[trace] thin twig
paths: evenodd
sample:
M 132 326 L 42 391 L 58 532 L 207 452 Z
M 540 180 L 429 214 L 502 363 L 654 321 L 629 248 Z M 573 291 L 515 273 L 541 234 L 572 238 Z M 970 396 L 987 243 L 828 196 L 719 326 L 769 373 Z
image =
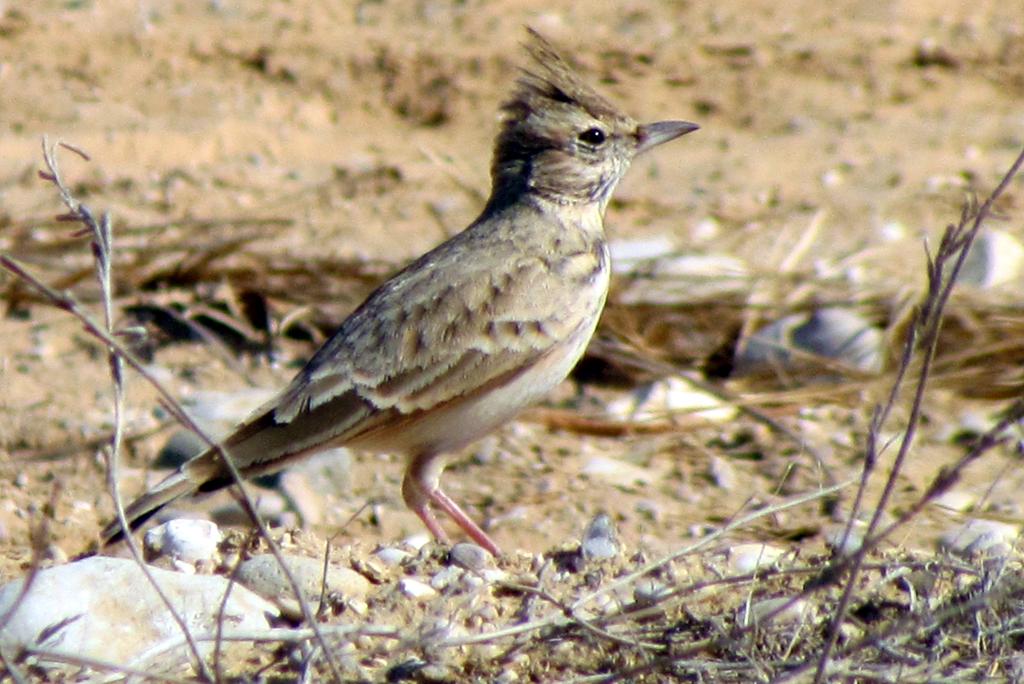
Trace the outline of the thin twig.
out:
M 314 632 L 318 634 L 319 626 L 291 570 L 286 564 L 282 553 L 258 514 L 255 503 L 234 463 L 223 447 L 219 445 L 196 424 L 168 390 L 149 372 L 145 365 L 110 332 L 92 318 L 71 295 L 58 292 L 41 282 L 16 261 L 6 255 L 0 254 L 0 265 L 37 291 L 57 307 L 71 314 L 81 322 L 86 330 L 143 377 L 157 392 L 168 411 L 184 426 L 199 436 L 208 447 L 216 450 L 236 487 L 245 510 L 279 564 L 295 595 L 305 618 Z M 89 210 L 75 200 L 60 178 L 59 170 L 49 151 L 49 147 L 44 139 L 44 156 L 47 160 L 49 171 L 40 173 L 41 177 L 55 184 L 65 204 L 73 212 L 65 218 L 84 222 L 83 217 L 93 216 Z M 335 681 L 341 681 L 341 675 L 334 654 L 324 647 L 324 654 Z M 125 531 L 129 530 L 120 500 L 115 500 L 115 507 L 119 521 Z M 208 675 L 204 661 L 199 657 L 197 666 L 202 674 Z M 154 583 L 156 590 L 163 596 L 158 586 Z M 171 610 L 178 620 L 177 614 Z
M 112 248 L 112 237 L 109 216 L 97 221 L 89 208 L 75 200 L 62 178 L 54 148 L 44 136 L 42 143 L 43 158 L 48 171 L 40 173 L 40 177 L 54 184 L 69 213 L 62 219 L 80 222 L 86 233 L 92 235 L 91 246 L 103 304 L 104 324 L 102 330 L 110 337 L 114 336 L 110 271 Z M 121 359 L 113 346 L 108 346 L 108 355 L 114 390 L 114 427 L 106 453 L 107 463 L 107 485 L 113 499 L 118 520 L 128 529 L 119 488 L 119 455 L 123 436 L 124 418 L 123 366 Z M 134 538 L 127 538 L 127 543 L 132 557 L 183 633 L 197 669 L 203 679 L 212 682 L 213 677 L 192 638 L 188 625 L 150 571 Z M 88 156 L 69 145 L 58 141 L 57 145 L 77 152 L 88 160 Z
M 846 482 L 820 491 L 802 495 L 764 508 L 740 518 L 693 543 L 668 555 L 654 561 L 578 599 L 567 606 L 559 605 L 562 609 L 558 612 L 536 620 L 480 634 L 456 637 L 444 640 L 441 645 L 451 647 L 490 642 L 499 639 L 552 627 L 567 626 L 577 621 L 581 609 L 588 603 L 603 595 L 613 593 L 662 568 L 685 556 L 693 554 L 720 539 L 733 530 L 741 528 L 762 517 L 769 516 L 823 497 L 831 496 L 840 489 L 853 482 Z M 666 594 L 666 598 L 685 591 L 680 589 Z M 508 585 L 512 588 L 522 588 L 517 585 Z M 630 640 L 630 645 L 638 645 Z
M 934 260 L 929 260 L 929 287 L 904 346 L 903 362 L 888 403 L 881 411 L 883 421 L 891 409 L 917 345 L 914 330 L 921 326 L 921 362 L 910 411 L 899 448 L 867 529 L 865 540 L 874 536 L 894 491 L 905 461 L 910 451 L 919 424 L 930 371 L 934 359 L 944 312 L 972 244 L 991 213 L 995 203 L 1016 176 L 1024 161 L 1024 151 L 1022 151 L 997 186 L 977 210 L 969 205 L 963 209 L 958 226 L 950 226 L 945 232 Z M 871 547 L 865 542 L 852 556 L 847 566 L 848 574 L 843 591 L 826 634 L 825 642 L 817 659 L 817 668 L 814 679 L 815 684 L 825 681 L 828 663 L 852 598 L 860 566 Z M 868 453 L 874 452 L 875 444 L 870 443 Z M 951 259 L 953 267 L 947 272 L 946 267 Z
M 213 642 L 219 640 L 225 642 L 284 643 L 320 642 L 328 637 L 345 638 L 350 639 L 359 636 L 378 637 L 393 640 L 402 639 L 397 627 L 368 625 L 322 625 L 316 630 L 310 628 L 300 629 L 273 628 L 265 630 L 238 631 L 234 630 L 193 635 L 197 642 Z M 183 647 L 182 639 L 170 638 L 150 648 L 135 657 L 132 661 L 137 667 L 143 667 L 147 663 L 167 652 Z

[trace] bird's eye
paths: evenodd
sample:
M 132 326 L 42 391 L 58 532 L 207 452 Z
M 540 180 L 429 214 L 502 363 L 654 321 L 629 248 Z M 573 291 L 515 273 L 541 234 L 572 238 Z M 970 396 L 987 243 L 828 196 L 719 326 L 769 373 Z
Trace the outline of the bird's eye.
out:
M 586 130 L 579 134 L 578 138 L 581 142 L 592 145 L 601 145 L 606 139 L 606 134 L 600 129 L 595 127 Z

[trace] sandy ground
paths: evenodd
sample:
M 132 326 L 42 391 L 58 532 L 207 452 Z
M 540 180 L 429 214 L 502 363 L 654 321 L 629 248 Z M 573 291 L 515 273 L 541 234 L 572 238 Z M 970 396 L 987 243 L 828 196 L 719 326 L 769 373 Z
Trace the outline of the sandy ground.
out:
M 63 153 L 64 173 L 80 200 L 113 216 L 121 260 L 174 234 L 177 245 L 240 238 L 235 255 L 365 259 L 384 274 L 472 221 L 488 190 L 488 163 L 499 107 L 522 62 L 523 25 L 534 26 L 562 48 L 606 95 L 640 120 L 683 118 L 703 129 L 638 161 L 616 195 L 605 222 L 613 239 L 665 236 L 687 252 L 734 255 L 764 274 L 792 271 L 796 280 L 774 290 L 775 302 L 791 304 L 812 292 L 803 279 L 836 274 L 886 297 L 884 326 L 920 291 L 924 278 L 922 241 L 956 218 L 965 195 L 991 189 L 1024 143 L 1024 16 L 1015 2 L 666 2 L 582 3 L 517 0 L 381 3 L 119 1 L 0 3 L 0 249 L 21 259 L 50 283 L 71 288 L 98 316 L 86 245 L 49 220 L 62 210 L 51 186 L 38 179 L 41 135 L 61 138 L 89 152 L 91 163 Z M 523 420 L 467 451 L 445 482 L 506 548 L 539 552 L 576 539 L 596 512 L 609 512 L 627 547 L 664 551 L 758 503 L 812 487 L 826 480 L 806 452 L 747 420 L 662 434 L 599 438 Z M 112 512 L 95 443 L 110 432 L 111 394 L 103 352 L 64 312 L 23 300 L 6 311 L 0 343 L 0 579 L 19 574 L 27 561 L 29 521 L 48 517 L 54 556 L 78 554 Z M 340 536 L 373 545 L 422 532 L 398 495 L 403 463 L 393 458 L 357 456 L 342 490 L 320 502 L 320 533 L 332 534 L 367 501 L 374 501 Z M 235 362 L 199 343 L 157 349 L 152 365 L 175 395 L 282 385 L 315 344 L 290 341 L 276 366 L 252 355 Z M 779 401 L 774 415 L 822 452 L 838 479 L 857 475 L 867 416 L 887 386 L 884 379 L 829 398 L 818 392 L 803 408 Z M 962 453 L 951 437 L 966 420 L 985 420 L 1002 406 L 944 391 L 931 394 L 926 425 L 900 489 L 906 501 L 920 494 L 938 466 Z M 977 465 L 960 488 L 1012 519 L 1020 515 L 1021 474 L 1008 449 Z M 820 550 L 828 516 L 813 506 L 752 525 L 742 536 Z M 217 298 L 225 287 L 244 290 L 250 282 L 178 283 L 170 278 L 134 289 L 121 280 L 117 304 Z M 321 316 L 338 320 L 371 285 L 342 279 L 331 301 L 309 303 L 303 291 L 275 300 L 275 318 L 312 303 Z M 134 376 L 129 383 L 129 433 L 143 434 L 163 424 L 153 391 Z M 598 406 L 631 390 L 568 383 L 554 394 L 548 407 Z M 167 430 L 130 442 L 124 486 L 137 492 L 139 475 L 167 437 Z M 928 549 L 951 519 L 933 511 L 894 542 Z M 582 472 L 600 456 L 635 467 L 631 481 Z M 1021 236 L 1019 179 L 1004 204 L 1005 230 Z M 1020 317 L 1018 289 L 988 293 Z M 689 349 L 694 370 L 717 349 Z M 13 303 L 12 278 L 3 274 L 0 286 Z M 714 381 L 740 395 L 745 385 Z

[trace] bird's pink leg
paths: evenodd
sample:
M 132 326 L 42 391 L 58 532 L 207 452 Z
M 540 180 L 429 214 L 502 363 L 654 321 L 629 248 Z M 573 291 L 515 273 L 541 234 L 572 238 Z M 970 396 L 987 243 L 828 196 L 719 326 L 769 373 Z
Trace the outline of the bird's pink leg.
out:
M 501 556 L 501 551 L 494 541 L 464 512 L 459 505 L 438 487 L 427 493 L 431 501 L 444 511 L 478 544 L 494 556 Z
M 431 456 L 421 456 L 414 459 L 406 471 L 402 488 L 403 498 L 408 507 L 420 517 L 429 531 L 440 541 L 447 541 L 447 537 L 430 508 L 431 502 L 450 516 L 468 536 L 494 556 L 501 555 L 499 547 L 461 508 L 458 504 L 439 488 L 439 478 L 444 464 L 441 460 Z

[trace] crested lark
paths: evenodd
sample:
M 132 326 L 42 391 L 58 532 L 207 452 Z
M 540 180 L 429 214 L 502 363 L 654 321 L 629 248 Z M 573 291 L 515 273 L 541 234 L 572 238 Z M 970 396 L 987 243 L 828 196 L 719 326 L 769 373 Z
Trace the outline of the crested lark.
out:
M 611 271 L 602 220 L 612 192 L 637 154 L 697 129 L 694 123 L 671 121 L 640 125 L 591 89 L 541 36 L 531 30 L 526 47 L 535 68 L 522 74 L 505 111 L 492 162 L 492 193 L 480 216 L 468 228 L 410 264 L 375 291 L 347 319 L 284 390 L 223 440 L 221 447 L 245 477 L 274 472 L 317 450 L 340 445 L 377 452 L 400 452 L 409 456 L 402 488 L 403 499 L 438 539 L 447 538 L 431 508 L 443 510 L 476 542 L 497 556 L 498 547 L 439 486 L 447 455 L 493 430 L 562 381 L 581 357 L 595 329 L 606 299 Z M 185 495 L 216 490 L 232 482 L 217 450 L 211 449 L 185 463 L 180 469 L 127 507 L 127 518 L 133 530 L 170 501 Z M 116 520 L 102 532 L 109 543 L 124 533 Z

